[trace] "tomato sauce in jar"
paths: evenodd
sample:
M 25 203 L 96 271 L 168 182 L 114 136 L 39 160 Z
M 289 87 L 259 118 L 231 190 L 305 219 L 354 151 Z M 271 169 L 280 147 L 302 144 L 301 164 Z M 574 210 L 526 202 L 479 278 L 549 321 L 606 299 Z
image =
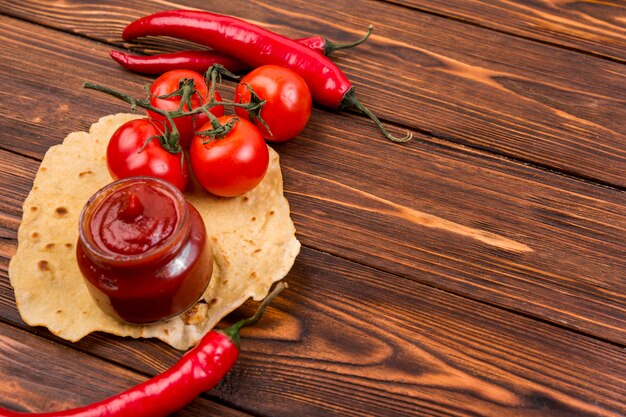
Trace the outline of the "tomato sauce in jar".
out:
M 77 255 L 78 264 L 93 299 L 104 312 L 120 320 L 131 323 L 149 323 L 167 319 L 182 313 L 199 300 L 209 283 L 213 265 L 211 249 L 207 242 L 204 222 L 195 208 L 185 200 L 184 196 L 177 188 L 162 180 L 148 177 L 133 177 L 114 182 L 98 191 L 87 203 L 80 216 Z

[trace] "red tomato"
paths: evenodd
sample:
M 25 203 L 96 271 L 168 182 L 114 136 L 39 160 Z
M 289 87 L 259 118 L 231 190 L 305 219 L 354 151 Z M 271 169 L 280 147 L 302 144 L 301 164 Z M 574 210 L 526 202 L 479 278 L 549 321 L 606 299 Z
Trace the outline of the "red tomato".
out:
M 210 139 L 197 135 L 193 138 L 190 148 L 190 156 L 193 173 L 203 187 L 212 194 L 225 197 L 233 197 L 250 191 L 260 183 L 266 173 L 269 162 L 269 154 L 268 149 L 258 129 L 250 122 L 244 119 L 238 119 L 233 116 L 223 116 L 218 119 L 221 124 L 225 124 L 233 119 L 237 120 L 231 130 L 224 136 L 202 143 Z M 210 129 L 212 124 L 208 122 L 200 131 Z
M 107 148 L 106 161 L 109 172 L 114 180 L 135 176 L 148 176 L 160 178 L 170 182 L 182 191 L 186 187 L 189 177 L 189 171 L 188 164 L 181 161 L 183 153 L 171 153 L 163 149 L 157 136 L 163 134 L 164 126 L 145 118 L 130 121 L 120 126 L 112 136 Z
M 258 127 L 265 139 L 278 142 L 288 140 L 300 133 L 307 123 L 311 112 L 312 102 L 310 90 L 302 77 L 290 69 L 274 65 L 266 65 L 257 68 L 245 76 L 240 82 L 236 89 L 234 102 L 239 103 L 249 103 L 251 99 L 251 94 L 246 84 L 252 88 L 259 97 L 266 102 L 260 112 L 261 117 L 269 127 L 271 135 L 259 120 L 254 120 L 254 124 Z M 246 110 L 238 107 L 234 109 L 238 116 L 250 119 Z
M 208 93 L 208 88 L 203 76 L 196 72 L 189 70 L 173 70 L 165 73 L 158 77 L 150 86 L 150 104 L 159 109 L 169 111 L 174 111 L 178 109 L 181 101 L 181 97 L 177 96 L 165 99 L 158 98 L 158 96 L 165 96 L 179 89 L 179 81 L 182 79 L 193 79 L 195 87 L 198 93 L 191 97 L 192 110 L 204 105 L 209 100 Z M 180 144 L 183 149 L 188 149 L 191 140 L 195 133 L 197 127 L 201 126 L 208 121 L 208 117 L 204 113 L 200 113 L 196 115 L 180 117 L 173 120 L 180 134 Z M 166 118 L 152 111 L 148 111 L 148 116 L 154 120 L 162 122 L 167 122 Z M 224 109 L 222 105 L 211 108 L 211 112 L 218 117 L 224 115 Z M 215 95 L 217 101 L 221 101 L 221 97 L 217 91 Z M 188 105 L 185 105 L 182 110 L 189 111 Z

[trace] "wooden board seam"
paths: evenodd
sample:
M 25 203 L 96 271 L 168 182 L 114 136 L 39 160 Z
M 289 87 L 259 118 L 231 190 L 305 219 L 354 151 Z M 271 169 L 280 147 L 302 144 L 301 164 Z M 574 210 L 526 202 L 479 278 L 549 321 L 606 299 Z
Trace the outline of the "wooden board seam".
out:
M 442 12 L 427 9 L 406 4 L 392 0 L 379 0 L 379 1 L 418 12 L 464 24 L 491 31 L 501 34 L 542 44 L 548 46 L 562 49 L 596 58 L 602 59 L 620 64 L 626 64 L 626 60 L 613 57 L 596 52 L 544 40 L 535 38 L 531 36 L 526 36 L 489 26 L 470 20 L 448 15 Z
M 426 281 L 422 281 L 418 278 L 414 279 L 381 267 L 377 267 L 342 256 L 328 252 L 313 246 L 303 244 L 303 248 L 352 263 L 359 265 L 370 270 L 382 272 L 399 278 L 405 280 L 440 291 L 453 297 L 457 297 L 478 303 L 484 306 L 508 313 L 516 315 L 554 327 L 558 328 L 565 331 L 585 337 L 620 348 L 626 348 L 626 344 L 620 343 L 591 334 L 566 325 L 527 313 L 515 309 L 472 297 L 442 286 L 435 285 Z

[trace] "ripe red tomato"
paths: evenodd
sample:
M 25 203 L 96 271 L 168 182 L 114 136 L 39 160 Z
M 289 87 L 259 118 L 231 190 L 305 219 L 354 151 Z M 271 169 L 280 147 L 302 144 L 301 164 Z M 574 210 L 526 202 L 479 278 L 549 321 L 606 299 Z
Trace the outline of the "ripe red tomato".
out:
M 114 180 L 135 176 L 149 176 L 163 179 L 173 184 L 182 191 L 186 187 L 189 177 L 189 171 L 188 164 L 181 160 L 183 153 L 171 153 L 165 150 L 156 136 L 161 135 L 165 129 L 160 123 L 145 118 L 130 121 L 120 126 L 112 136 L 107 147 L 106 159 L 108 171 Z
M 242 78 L 236 89 L 234 102 L 239 103 L 249 103 L 251 99 L 251 93 L 245 84 L 250 85 L 260 99 L 267 100 L 260 112 L 261 117 L 269 127 L 271 135 L 259 120 L 254 120 L 254 124 L 258 127 L 265 139 L 278 142 L 290 139 L 300 133 L 307 123 L 311 112 L 312 102 L 310 90 L 302 77 L 290 69 L 274 65 L 266 65 L 257 68 Z M 238 107 L 234 109 L 238 116 L 248 119 L 250 118 L 246 110 Z
M 191 97 L 192 110 L 204 105 L 209 100 L 208 93 L 208 88 L 203 76 L 195 71 L 187 70 L 173 70 L 165 73 L 158 77 L 150 86 L 150 104 L 159 109 L 169 111 L 174 111 L 179 108 L 181 100 L 180 96 L 163 99 L 157 97 L 167 95 L 179 89 L 179 83 L 181 79 L 193 79 L 195 87 L 198 93 Z M 200 113 L 196 115 L 180 117 L 173 120 L 180 134 L 180 144 L 183 149 L 188 149 L 190 142 L 196 131 L 196 127 L 200 127 L 208 121 L 208 117 L 204 113 Z M 148 116 L 154 120 L 162 122 L 167 122 L 166 118 L 152 111 L 148 111 Z M 216 106 L 211 109 L 211 113 L 218 117 L 223 116 L 224 112 L 223 106 Z M 218 101 L 221 101 L 221 97 L 217 91 L 215 96 Z M 183 110 L 190 111 L 188 105 L 184 105 Z
M 224 136 L 216 138 L 205 143 L 209 139 L 198 135 L 193 138 L 190 148 L 190 156 L 193 173 L 203 188 L 215 195 L 225 197 L 233 197 L 250 191 L 261 182 L 267 170 L 269 162 L 269 154 L 267 146 L 258 129 L 249 121 L 231 116 L 223 116 L 218 119 L 221 124 L 225 124 L 234 118 L 236 121 L 232 129 Z M 212 123 L 208 122 L 200 131 L 210 129 Z

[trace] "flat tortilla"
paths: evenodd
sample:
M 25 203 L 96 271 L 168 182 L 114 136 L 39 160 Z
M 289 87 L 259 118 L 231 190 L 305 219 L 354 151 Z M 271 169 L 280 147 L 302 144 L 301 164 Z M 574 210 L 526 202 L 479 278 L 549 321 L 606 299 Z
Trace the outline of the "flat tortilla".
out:
M 270 148 L 270 164 L 264 180 L 253 190 L 243 196 L 232 198 L 219 198 L 206 193 L 196 184 L 191 184 L 185 196 L 199 211 L 205 221 L 208 237 L 215 254 L 213 276 L 202 300 L 186 313 L 166 322 L 147 325 L 133 325 L 119 322 L 101 311 L 91 299 L 77 265 L 75 251 L 78 234 L 78 217 L 87 199 L 99 189 L 112 181 L 106 167 L 105 154 L 109 138 L 120 125 L 141 116 L 130 114 L 104 116 L 86 132 L 70 133 L 61 145 L 51 147 L 45 156 L 35 178 L 33 188 L 23 205 L 23 218 L 18 233 L 18 249 L 9 266 L 9 277 L 14 288 L 18 309 L 24 321 L 31 326 L 44 326 L 57 336 L 72 341 L 77 341 L 91 332 L 101 331 L 120 336 L 157 338 L 178 349 L 189 349 L 223 317 L 241 305 L 250 297 L 258 301 L 265 297 L 273 283 L 283 278 L 289 271 L 300 249 L 286 199 L 283 195 L 282 180 L 278 154 Z

